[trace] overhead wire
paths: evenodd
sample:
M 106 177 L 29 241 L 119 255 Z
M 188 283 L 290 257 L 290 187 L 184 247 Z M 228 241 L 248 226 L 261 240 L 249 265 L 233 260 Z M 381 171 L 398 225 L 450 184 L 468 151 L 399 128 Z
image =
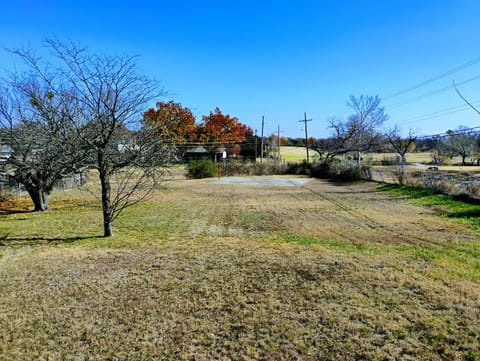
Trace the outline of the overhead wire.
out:
M 409 92 L 417 89 L 425 85 L 429 84 L 447 76 L 455 73 L 465 69 L 480 62 L 480 57 L 477 57 L 463 64 L 457 66 L 447 71 L 411 86 L 390 95 L 382 98 L 382 100 L 386 100 L 394 98 Z
M 453 107 L 445 108 L 441 110 L 408 118 L 402 121 L 402 124 L 406 124 L 428 120 L 437 118 L 443 116 L 465 111 L 471 109 L 467 104 L 461 104 Z M 474 105 L 480 105 L 480 99 L 471 102 Z
M 454 67 L 446 71 L 434 76 L 382 98 L 382 101 L 387 100 L 387 105 L 389 109 L 401 107 L 430 97 L 456 88 L 451 84 L 428 91 L 415 96 L 392 103 L 388 106 L 388 101 L 414 91 L 432 83 L 473 66 L 474 65 L 480 63 L 480 56 L 469 61 Z M 402 124 L 416 123 L 438 118 L 465 111 L 473 106 L 480 105 L 480 99 L 472 101 L 470 105 L 463 104 L 442 109 L 428 113 L 410 117 L 400 122 Z M 456 83 L 455 86 L 460 86 L 474 81 L 480 79 L 480 75 L 476 75 Z M 426 138 L 438 136 L 446 136 L 446 133 L 440 133 L 438 134 L 422 136 Z M 480 127 L 474 127 L 468 129 L 476 130 Z
M 454 131 L 450 131 L 429 135 L 424 135 L 416 138 L 419 139 L 429 139 L 444 138 L 448 136 L 454 135 L 467 134 L 476 134 L 480 133 L 480 126 L 468 128 L 463 129 Z
M 400 107 L 426 98 L 454 88 L 454 86 L 453 85 L 449 85 L 444 87 L 433 90 L 405 100 L 395 103 L 391 104 L 389 107 L 390 109 Z M 455 84 L 458 86 L 463 85 L 478 79 L 480 79 L 480 75 L 478 75 L 471 78 L 464 80 Z

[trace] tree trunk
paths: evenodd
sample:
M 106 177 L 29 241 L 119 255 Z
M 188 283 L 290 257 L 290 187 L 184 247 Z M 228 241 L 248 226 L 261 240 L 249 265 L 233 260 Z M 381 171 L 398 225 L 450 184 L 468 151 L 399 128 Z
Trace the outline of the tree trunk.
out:
M 101 197 L 103 217 L 104 233 L 104 237 L 109 237 L 113 236 L 113 229 L 111 209 L 110 198 L 110 181 L 108 176 L 104 172 L 100 172 L 101 192 Z
M 48 210 L 48 193 L 43 190 L 39 189 L 36 187 L 31 187 L 26 186 L 27 192 L 28 192 L 31 199 L 34 204 L 34 212 L 43 212 Z
M 403 177 L 405 173 L 406 157 L 405 153 L 401 153 L 401 169 L 402 181 L 402 185 L 403 183 Z

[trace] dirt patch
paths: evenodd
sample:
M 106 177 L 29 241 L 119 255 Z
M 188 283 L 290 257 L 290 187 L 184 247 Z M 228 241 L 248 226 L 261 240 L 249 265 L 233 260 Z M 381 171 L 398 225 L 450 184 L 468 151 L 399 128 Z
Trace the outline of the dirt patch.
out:
M 307 178 L 269 177 L 260 177 L 262 176 L 252 177 L 246 176 L 244 177 L 225 177 L 218 179 L 210 181 L 210 183 L 215 184 L 247 185 L 248 186 L 263 186 L 292 187 L 296 187 L 301 186 L 308 182 L 311 179 Z

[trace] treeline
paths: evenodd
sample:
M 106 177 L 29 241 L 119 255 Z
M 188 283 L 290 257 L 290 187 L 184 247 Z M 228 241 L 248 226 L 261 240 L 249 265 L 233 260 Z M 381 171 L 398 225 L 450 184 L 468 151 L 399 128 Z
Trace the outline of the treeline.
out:
M 448 130 L 445 134 L 426 137 L 418 138 L 411 132 L 405 136 L 392 137 L 392 134 L 385 133 L 378 144 L 372 148 L 371 152 L 384 153 L 399 153 L 400 155 L 410 152 L 430 152 L 432 155 L 432 162 L 436 162 L 435 157 L 437 157 L 440 164 L 444 158 L 450 159 L 454 157 L 460 157 L 462 166 L 475 165 L 480 166 L 480 131 L 462 126 L 452 130 Z M 336 142 L 335 138 L 328 138 L 318 139 L 311 136 L 308 140 L 309 148 L 317 151 L 321 154 L 328 153 L 330 147 L 334 147 L 332 144 Z M 305 138 L 299 138 L 280 137 L 280 145 L 287 146 L 305 147 Z M 272 135 L 273 142 L 276 142 L 277 137 Z M 397 143 L 395 146 L 391 144 L 395 139 Z M 402 145 L 406 152 L 401 152 Z

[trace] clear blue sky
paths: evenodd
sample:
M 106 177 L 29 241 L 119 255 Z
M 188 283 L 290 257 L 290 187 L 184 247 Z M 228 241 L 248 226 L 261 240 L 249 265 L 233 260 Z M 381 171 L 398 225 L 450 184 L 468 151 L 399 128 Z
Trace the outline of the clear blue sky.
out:
M 452 89 L 424 97 L 436 90 L 480 76 L 480 59 L 463 69 L 393 98 L 387 97 L 480 57 L 480 28 L 479 24 L 480 2 L 475 0 L 362 0 L 341 1 L 329 0 L 263 1 L 259 0 L 203 1 L 171 0 L 167 1 L 35 0 L 2 1 L 0 16 L 0 71 L 11 69 L 20 62 L 2 48 L 14 48 L 26 43 L 39 48 L 43 38 L 51 36 L 73 40 L 89 47 L 93 52 L 137 54 L 142 71 L 159 80 L 170 94 L 165 100 L 172 99 L 193 110 L 198 119 L 218 106 L 225 113 L 236 116 L 244 123 L 261 132 L 261 115 L 265 115 L 265 134 L 276 132 L 278 124 L 284 136 L 303 137 L 303 124 L 298 122 L 305 112 L 313 121 L 308 124 L 309 136 L 324 137 L 329 136 L 328 119 L 333 116 L 344 119 L 350 112 L 345 103 L 349 95 L 379 95 L 390 117 L 386 127 L 397 125 L 405 132 L 411 128 L 421 135 L 439 133 L 463 125 L 471 127 L 480 126 L 480 117 L 471 110 L 456 111 L 463 103 Z M 471 101 L 480 103 L 480 77 L 458 87 Z

